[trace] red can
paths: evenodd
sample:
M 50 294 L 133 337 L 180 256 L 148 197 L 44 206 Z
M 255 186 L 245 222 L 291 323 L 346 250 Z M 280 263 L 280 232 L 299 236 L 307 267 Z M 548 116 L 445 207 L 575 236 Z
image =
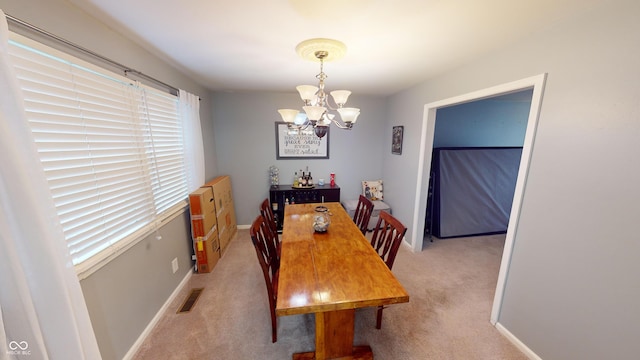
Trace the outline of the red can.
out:
M 335 186 L 335 173 L 330 173 L 330 186 L 333 187 Z

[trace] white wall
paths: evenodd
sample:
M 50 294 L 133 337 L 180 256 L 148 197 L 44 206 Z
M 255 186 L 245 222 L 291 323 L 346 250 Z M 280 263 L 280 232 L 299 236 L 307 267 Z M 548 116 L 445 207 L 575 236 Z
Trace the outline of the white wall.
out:
M 275 129 L 275 122 L 282 120 L 276 109 L 283 108 L 297 108 L 303 104 L 296 93 L 238 93 L 221 92 L 213 94 L 213 111 L 218 172 L 231 176 L 237 221 L 241 225 L 250 225 L 259 212 L 259 203 L 269 195 L 269 181 L 268 170 L 271 165 L 278 166 L 280 173 L 280 184 L 292 184 L 294 171 L 308 167 L 316 181 L 322 177 L 328 183 L 329 173 L 335 172 L 337 183 L 341 190 L 341 199 L 356 199 L 361 192 L 361 181 L 383 178 L 381 157 L 386 153 L 390 153 L 391 126 L 385 126 L 385 99 L 378 97 L 367 97 L 354 94 L 349 99 L 350 106 L 361 108 L 361 114 L 352 130 L 342 130 L 332 126 L 330 132 L 330 159 L 296 160 L 276 160 Z
M 415 195 L 420 128 L 425 104 L 543 73 L 548 75 L 519 222 L 515 231 L 515 242 L 499 322 L 542 359 L 637 359 L 640 347 L 637 337 L 640 332 L 640 289 L 638 285 L 640 244 L 636 222 L 640 211 L 640 170 L 637 157 L 640 152 L 640 46 L 640 2 L 623 0 L 610 2 L 606 7 L 594 9 L 576 9 L 575 20 L 559 22 L 521 42 L 490 54 L 468 65 L 398 94 L 390 99 L 390 118 L 405 118 L 405 154 L 400 158 L 385 157 L 384 174 L 397 173 L 398 169 L 405 169 L 406 177 L 388 178 L 387 186 L 395 191 L 394 201 L 411 204 Z M 392 204 L 402 217 L 409 218 L 413 209 Z

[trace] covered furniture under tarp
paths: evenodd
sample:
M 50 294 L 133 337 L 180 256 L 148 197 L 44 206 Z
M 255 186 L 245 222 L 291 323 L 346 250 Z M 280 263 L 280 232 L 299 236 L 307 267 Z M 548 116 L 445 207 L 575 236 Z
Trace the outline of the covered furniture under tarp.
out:
M 427 215 L 425 232 L 439 238 L 458 237 L 506 232 L 509 219 L 522 151 L 522 147 L 468 147 L 466 148 L 434 148 L 432 160 L 430 194 L 428 201 Z

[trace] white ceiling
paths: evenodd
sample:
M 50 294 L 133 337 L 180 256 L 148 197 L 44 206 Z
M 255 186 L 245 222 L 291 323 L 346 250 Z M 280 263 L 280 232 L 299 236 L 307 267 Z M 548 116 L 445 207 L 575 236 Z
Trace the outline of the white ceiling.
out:
M 572 15 L 578 9 L 584 9 L 605 0 L 294 0 L 70 0 L 114 29 L 180 68 L 205 87 L 221 91 L 237 91 L 256 90 L 294 92 L 297 84 L 317 84 L 315 76 L 319 71 L 318 63 L 300 59 L 295 52 L 296 45 L 306 39 L 320 37 L 338 39 L 347 45 L 347 53 L 343 59 L 325 64 L 327 90 L 344 88 L 363 94 L 388 95 L 423 81 L 446 70 L 460 66 L 476 58 Z

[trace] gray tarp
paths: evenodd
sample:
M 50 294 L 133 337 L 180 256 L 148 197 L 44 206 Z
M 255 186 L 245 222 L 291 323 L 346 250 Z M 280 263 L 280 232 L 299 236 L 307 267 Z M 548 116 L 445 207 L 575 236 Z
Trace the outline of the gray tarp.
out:
M 506 232 L 510 214 L 520 160 L 523 148 L 434 148 L 434 164 L 437 168 L 432 169 L 436 178 L 434 184 L 433 234 L 440 238 Z

